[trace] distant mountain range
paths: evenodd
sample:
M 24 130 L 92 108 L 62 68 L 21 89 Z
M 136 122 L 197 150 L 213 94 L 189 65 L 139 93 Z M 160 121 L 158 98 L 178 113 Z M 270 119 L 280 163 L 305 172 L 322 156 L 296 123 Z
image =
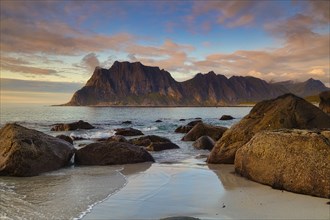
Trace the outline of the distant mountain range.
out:
M 291 81 L 287 81 L 274 83 L 269 83 L 258 78 L 248 76 L 244 77 L 240 76 L 235 76 L 228 78 L 223 75 L 216 74 L 212 71 L 206 74 L 199 73 L 189 80 L 182 82 L 178 82 L 166 71 L 157 67 L 146 66 L 138 62 L 131 63 L 115 61 L 110 69 L 105 69 L 96 67 L 93 74 L 84 87 L 75 92 L 71 100 L 65 105 L 80 106 L 181 106 L 217 106 L 236 105 L 242 103 L 256 102 L 265 99 L 274 98 L 285 93 L 290 92 L 302 97 L 314 95 L 329 89 L 319 80 L 310 79 L 301 83 L 295 83 Z

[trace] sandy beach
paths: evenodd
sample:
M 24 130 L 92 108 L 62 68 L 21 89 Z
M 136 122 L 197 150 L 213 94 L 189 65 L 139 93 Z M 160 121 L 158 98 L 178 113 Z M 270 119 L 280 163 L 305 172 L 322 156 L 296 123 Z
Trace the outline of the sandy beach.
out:
M 181 163 L 171 164 L 164 164 L 158 163 L 152 164 L 149 169 L 146 164 L 126 165 L 121 173 L 127 177 L 127 184 L 118 192 L 111 196 L 103 202 L 94 206 L 92 210 L 82 219 L 158 219 L 175 216 L 187 216 L 196 217 L 202 219 L 329 219 L 330 215 L 330 206 L 326 203 L 330 200 L 315 197 L 297 194 L 279 190 L 275 190 L 267 186 L 250 181 L 235 174 L 233 165 L 210 165 L 194 160 L 186 160 Z

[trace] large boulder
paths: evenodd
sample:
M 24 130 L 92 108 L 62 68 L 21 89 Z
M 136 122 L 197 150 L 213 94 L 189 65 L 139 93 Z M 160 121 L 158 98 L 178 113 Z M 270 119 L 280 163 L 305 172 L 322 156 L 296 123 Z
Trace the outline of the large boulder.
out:
M 236 151 L 245 144 L 257 133 L 264 130 L 271 130 L 285 128 L 311 129 L 314 128 L 330 128 L 330 116 L 329 116 L 318 108 L 303 99 L 291 94 L 286 94 L 275 99 L 263 101 L 256 104 L 252 109 L 250 113 L 239 122 L 226 131 L 220 140 L 216 142 L 215 146 L 211 152 L 207 162 L 212 163 L 234 163 Z
M 214 146 L 215 142 L 213 139 L 208 136 L 204 135 L 206 136 L 202 136 L 196 140 L 193 144 L 193 146 L 197 149 L 199 149 L 212 150 Z
M 202 120 L 196 120 L 192 121 L 185 125 L 180 126 L 177 128 L 176 128 L 175 132 L 178 133 L 187 133 L 197 124 L 202 122 Z M 180 120 L 181 122 L 181 119 Z
M 144 135 L 140 130 L 132 128 L 119 128 L 114 130 L 117 132 L 115 133 L 116 135 L 131 136 L 135 136 Z
M 128 143 L 120 142 L 101 142 L 97 143 L 93 143 L 86 146 L 78 150 L 75 155 L 75 163 L 79 165 L 109 165 L 124 164 L 128 164 L 144 162 L 154 162 L 153 158 L 146 150 L 141 147 L 135 146 Z
M 210 137 L 215 141 L 216 141 L 221 138 L 221 137 L 223 134 L 227 129 L 226 127 L 216 126 L 209 125 L 204 123 L 198 123 L 181 139 L 184 141 L 194 141 L 201 137 L 205 135 Z
M 177 149 L 181 148 L 177 145 L 171 142 L 152 142 L 146 149 L 149 151 L 160 151 L 173 149 Z
M 146 135 L 148 136 L 144 136 L 137 138 L 130 139 L 129 142 L 130 143 L 134 145 L 143 146 L 147 147 L 148 146 L 152 143 L 154 142 L 158 142 L 171 143 L 171 141 L 169 139 L 162 137 L 154 135 Z
M 51 129 L 51 131 L 68 131 L 82 129 L 91 129 L 96 128 L 87 122 L 85 122 L 81 120 L 80 121 L 66 124 L 66 123 L 55 124 Z
M 321 95 L 319 95 L 320 99 L 319 108 L 323 111 L 328 114 L 330 114 L 330 89 L 329 91 L 325 91 L 319 94 Z
M 52 171 L 60 168 L 69 164 L 70 160 L 74 153 L 74 147 L 68 142 L 48 135 L 38 131 L 26 128 L 17 124 L 6 124 L 0 131 L 0 175 L 19 176 L 34 176 L 43 172 Z
M 282 189 L 298 193 L 306 194 L 330 199 L 330 139 L 321 133 L 329 133 L 330 131 L 315 132 L 304 130 L 279 130 L 277 131 L 265 131 L 257 134 L 247 143 L 237 151 L 235 161 L 235 171 L 243 176 L 260 183 L 269 185 L 277 189 Z

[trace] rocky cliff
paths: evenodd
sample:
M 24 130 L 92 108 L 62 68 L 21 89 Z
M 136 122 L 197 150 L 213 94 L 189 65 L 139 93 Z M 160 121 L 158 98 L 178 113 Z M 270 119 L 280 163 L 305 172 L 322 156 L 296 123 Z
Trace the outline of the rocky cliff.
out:
M 206 74 L 199 73 L 192 79 L 182 82 L 178 82 L 166 71 L 156 67 L 145 66 L 139 62 L 132 63 L 115 61 L 110 69 L 105 69 L 96 67 L 93 74 L 84 87 L 77 91 L 66 105 L 79 106 L 97 105 L 98 106 L 214 106 L 238 104 L 244 102 L 253 102 L 276 97 L 279 95 L 298 89 L 288 82 L 272 84 L 260 79 L 252 77 L 248 77 L 234 76 L 230 78 L 210 72 Z M 299 91 L 304 91 L 303 95 L 310 95 L 311 91 L 318 93 L 327 89 L 319 80 L 322 85 L 319 89 L 314 86 L 312 90 L 305 91 L 299 83 Z M 314 84 L 312 79 L 307 82 Z

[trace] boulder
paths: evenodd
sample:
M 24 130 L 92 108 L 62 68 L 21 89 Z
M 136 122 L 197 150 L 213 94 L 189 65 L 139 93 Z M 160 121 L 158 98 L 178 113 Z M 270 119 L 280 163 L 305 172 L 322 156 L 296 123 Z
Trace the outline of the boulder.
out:
M 252 180 L 264 184 L 269 185 L 277 189 L 282 189 L 298 193 L 306 194 L 330 199 L 330 140 L 319 131 L 315 132 L 306 130 L 277 130 L 275 131 L 264 131 L 257 134 L 247 143 L 237 151 L 235 161 L 235 171 L 239 174 Z
M 115 133 L 116 135 L 131 136 L 135 136 L 144 135 L 141 131 L 133 128 L 119 128 L 114 130 L 117 132 Z
M 64 135 L 58 135 L 55 137 L 66 141 L 70 143 L 71 144 L 73 144 L 73 139 L 71 137 Z
M 323 111 L 328 114 L 330 114 L 330 89 L 329 91 L 325 91 L 319 94 L 321 95 L 319 95 L 320 99 L 319 108 Z
M 171 141 L 169 139 L 162 137 L 154 135 L 146 135 L 148 136 L 144 136 L 137 138 L 130 139 L 129 142 L 130 143 L 134 145 L 143 146 L 147 147 L 148 146 L 152 143 L 154 142 L 158 142 L 171 143 Z
M 44 172 L 56 170 L 69 164 L 70 160 L 74 153 L 74 147 L 66 141 L 51 136 L 38 131 L 26 128 L 17 124 L 6 124 L 0 131 L 0 176 L 4 175 L 15 176 L 34 176 Z
M 199 123 L 193 127 L 182 139 L 184 141 L 194 141 L 201 137 L 205 135 L 210 137 L 215 141 L 216 141 L 221 138 L 221 137 L 223 134 L 227 129 L 226 127 L 216 126 L 214 126 L 202 123 Z
M 146 149 L 149 151 L 160 151 L 172 149 L 178 149 L 181 148 L 177 145 L 173 143 L 169 142 L 152 142 Z
M 193 144 L 193 146 L 197 149 L 201 149 L 212 150 L 214 146 L 215 142 L 213 139 L 208 136 L 204 135 L 205 136 L 202 136 L 196 140 Z
M 52 125 L 54 126 L 51 129 L 51 131 L 68 131 L 80 129 L 91 129 L 96 128 L 87 122 L 85 122 L 81 120 L 80 121 L 67 124 L 64 123 Z
M 230 115 L 222 115 L 220 119 L 218 120 L 231 120 L 236 119 Z
M 187 133 L 197 124 L 202 122 L 202 120 L 197 120 L 189 122 L 187 125 L 178 126 L 180 127 L 176 128 L 175 132 L 178 133 Z
M 105 140 L 108 142 L 128 142 L 126 138 L 124 136 L 120 135 L 114 135 Z
M 208 163 L 234 163 L 236 151 L 245 144 L 257 133 L 264 130 L 271 130 L 285 128 L 311 129 L 314 128 L 330 128 L 330 116 L 329 116 L 318 108 L 303 99 L 291 94 L 286 94 L 275 99 L 263 101 L 256 104 L 252 109 L 249 114 L 240 121 L 225 132 L 221 139 L 217 141 L 208 159 Z
M 154 162 L 153 157 L 144 149 L 140 147 L 132 145 L 128 143 L 120 142 L 101 142 L 97 143 L 93 143 L 86 146 L 78 150 L 75 155 L 75 163 L 79 165 L 109 165 L 124 164 L 128 164 L 144 162 Z

